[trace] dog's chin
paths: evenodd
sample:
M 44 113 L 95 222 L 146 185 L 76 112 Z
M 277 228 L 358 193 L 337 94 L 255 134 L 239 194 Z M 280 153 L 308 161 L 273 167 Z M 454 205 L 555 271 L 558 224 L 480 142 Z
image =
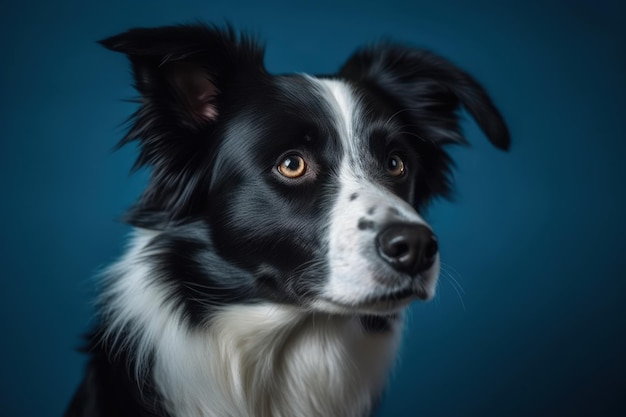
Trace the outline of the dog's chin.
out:
M 316 310 L 336 314 L 345 314 L 349 315 L 358 314 L 363 314 L 381 316 L 386 316 L 398 313 L 405 309 L 411 303 L 416 300 L 423 301 L 427 301 L 433 298 L 434 294 L 434 289 L 426 288 L 418 283 L 416 283 L 406 288 L 390 291 L 379 291 L 354 300 L 336 299 L 329 297 L 320 298 L 313 303 L 312 307 Z

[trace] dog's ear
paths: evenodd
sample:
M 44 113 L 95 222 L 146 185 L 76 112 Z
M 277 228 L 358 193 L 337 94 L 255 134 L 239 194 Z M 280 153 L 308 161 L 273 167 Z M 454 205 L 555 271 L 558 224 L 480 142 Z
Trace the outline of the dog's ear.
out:
M 143 28 L 133 29 L 99 42 L 108 49 L 126 54 L 132 65 L 135 87 L 141 95 L 141 106 L 133 118 L 134 124 L 120 145 L 136 139 L 141 143 L 141 153 L 135 166 L 157 165 L 164 152 L 175 151 L 177 141 L 185 142 L 197 138 L 199 131 L 205 139 L 208 130 L 219 121 L 221 96 L 228 94 L 229 84 L 247 71 L 258 74 L 264 73 L 263 58 L 263 48 L 257 45 L 252 39 L 237 35 L 230 26 L 223 29 L 201 24 L 194 24 L 147 29 Z
M 510 146 L 510 136 L 506 125 L 501 115 L 484 89 L 474 78 L 448 61 L 430 52 L 388 43 L 382 43 L 356 52 L 339 71 L 341 76 L 363 83 L 395 101 L 400 109 L 400 116 L 415 127 L 419 126 L 418 135 L 436 143 L 465 143 L 459 127 L 458 110 L 462 104 L 473 117 L 491 142 L 498 148 L 505 150 Z
M 208 173 L 206 159 L 215 145 L 214 134 L 227 113 L 224 109 L 229 98 L 238 95 L 235 91 L 242 82 L 252 83 L 266 75 L 263 63 L 263 49 L 250 38 L 236 33 L 231 27 L 221 28 L 199 24 L 146 29 L 133 29 L 99 42 L 106 48 L 126 54 L 132 65 L 135 87 L 140 94 L 140 106 L 131 119 L 131 127 L 117 147 L 136 140 L 139 144 L 139 154 L 133 169 L 145 166 L 151 167 L 150 183 L 135 206 L 126 217 L 127 222 L 144 227 L 154 227 L 165 216 L 169 219 L 187 215 L 197 208 L 203 195 L 193 191 L 201 181 L 197 178 Z

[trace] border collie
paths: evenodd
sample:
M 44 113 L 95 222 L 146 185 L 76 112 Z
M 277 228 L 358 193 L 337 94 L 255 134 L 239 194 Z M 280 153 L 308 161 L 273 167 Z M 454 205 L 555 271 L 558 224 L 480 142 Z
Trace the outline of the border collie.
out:
M 451 162 L 444 145 L 465 143 L 459 127 L 459 108 L 463 105 L 495 147 L 508 149 L 508 128 L 486 92 L 471 76 L 436 54 L 388 42 L 369 46 L 354 53 L 336 74 L 314 76 L 303 74 L 273 75 L 263 65 L 263 49 L 255 40 L 232 29 L 198 24 L 131 30 L 101 41 L 106 48 L 126 54 L 132 65 L 135 86 L 142 98 L 121 145 L 138 142 L 139 155 L 135 167 L 149 167 L 151 174 L 147 188 L 125 217 L 134 230 L 127 252 L 104 273 L 98 325 L 89 338 L 87 372 L 65 416 L 95 417 L 154 416 L 183 417 L 360 417 L 372 414 L 383 390 L 400 342 L 404 310 L 412 300 L 429 300 L 435 292 L 440 262 L 437 238 L 420 213 L 435 196 L 449 196 Z

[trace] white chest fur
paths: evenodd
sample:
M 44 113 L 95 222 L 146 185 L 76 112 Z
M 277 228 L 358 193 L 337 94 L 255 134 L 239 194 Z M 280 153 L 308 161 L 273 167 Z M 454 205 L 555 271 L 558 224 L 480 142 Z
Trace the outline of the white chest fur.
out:
M 399 324 L 389 332 L 374 334 L 364 333 L 356 317 L 305 314 L 291 307 L 264 304 L 253 306 L 240 306 L 223 309 L 207 329 L 183 334 L 169 334 L 157 351 L 155 376 L 158 387 L 167 400 L 169 408 L 176 416 L 185 417 L 231 416 L 236 417 L 286 417 L 290 416 L 359 417 L 365 416 L 384 387 L 390 367 L 394 360 L 401 330 Z

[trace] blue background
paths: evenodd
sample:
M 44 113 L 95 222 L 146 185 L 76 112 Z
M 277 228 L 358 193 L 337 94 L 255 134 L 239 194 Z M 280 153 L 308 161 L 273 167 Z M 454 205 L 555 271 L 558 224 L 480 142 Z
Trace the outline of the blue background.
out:
M 0 6 L 0 251 L 0 415 L 4 416 L 60 416 L 81 377 L 84 358 L 74 351 L 93 314 L 93 274 L 120 254 L 128 228 L 117 220 L 141 190 L 146 174 L 128 176 L 135 150 L 111 151 L 123 133 L 122 123 L 135 107 L 122 100 L 133 96 L 126 59 L 96 46 L 94 41 L 135 26 L 154 26 L 202 19 L 219 22 L 230 20 L 238 27 L 258 33 L 267 43 L 267 66 L 272 72 L 333 72 L 356 47 L 384 36 L 436 50 L 473 74 L 486 86 L 510 125 L 514 142 L 509 155 L 493 149 L 470 119 L 464 125 L 473 148 L 454 149 L 458 195 L 455 202 L 437 202 L 428 215 L 440 238 L 445 269 L 437 298 L 433 302 L 414 305 L 400 363 L 379 416 L 481 416 L 626 415 L 626 288 L 625 221 L 626 138 L 623 131 L 626 103 L 626 13 L 618 1 L 381 1 L 254 2 L 162 1 L 25 1 Z

